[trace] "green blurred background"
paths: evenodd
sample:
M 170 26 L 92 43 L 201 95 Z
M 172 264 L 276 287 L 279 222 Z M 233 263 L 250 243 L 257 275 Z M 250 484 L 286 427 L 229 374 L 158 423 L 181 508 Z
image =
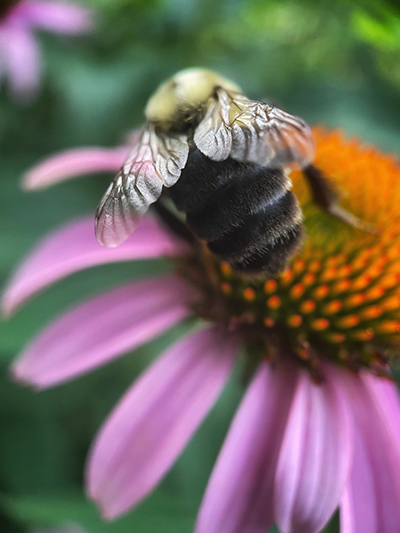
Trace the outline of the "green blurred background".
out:
M 18 262 L 44 233 L 77 215 L 93 212 L 111 176 L 86 177 L 42 192 L 21 193 L 18 180 L 24 170 L 45 155 L 64 148 L 81 145 L 116 145 L 128 130 L 142 122 L 145 101 L 158 84 L 178 70 L 195 65 L 214 69 L 238 82 L 252 98 L 269 97 L 313 124 L 318 123 L 340 128 L 388 151 L 400 154 L 400 9 L 397 1 L 237 0 L 86 0 L 99 14 L 98 28 L 92 36 L 70 39 L 40 34 L 46 65 L 42 95 L 36 103 L 24 107 L 12 102 L 4 88 L 0 94 L 1 189 L 0 220 L 0 273 L 2 285 Z M 34 393 L 9 381 L 6 368 L 30 337 L 57 313 L 82 297 L 136 276 L 170 268 L 163 261 L 103 266 L 73 276 L 39 296 L 8 322 L 0 324 L 1 383 L 0 388 L 0 533 L 31 531 L 39 527 L 80 527 L 92 533 L 127 533 L 190 532 L 214 460 L 241 395 L 239 380 L 233 379 L 226 392 L 164 482 L 139 508 L 115 523 L 102 523 L 93 505 L 86 502 L 82 489 L 84 458 L 98 426 L 132 380 L 179 332 L 171 332 L 135 353 L 74 382 L 42 393 Z M 337 531 L 337 517 L 326 531 Z

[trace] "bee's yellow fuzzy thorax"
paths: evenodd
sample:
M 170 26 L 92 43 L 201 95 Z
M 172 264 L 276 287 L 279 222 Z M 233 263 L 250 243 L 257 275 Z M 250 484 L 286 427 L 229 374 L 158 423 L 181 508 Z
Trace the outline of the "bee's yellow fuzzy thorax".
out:
M 145 109 L 145 115 L 148 120 L 167 127 L 177 119 L 183 109 L 195 109 L 204 105 L 212 94 L 216 86 L 221 86 L 228 90 L 237 92 L 241 89 L 233 82 L 211 71 L 200 68 L 191 68 L 180 72 L 159 86 L 155 93 L 149 100 Z

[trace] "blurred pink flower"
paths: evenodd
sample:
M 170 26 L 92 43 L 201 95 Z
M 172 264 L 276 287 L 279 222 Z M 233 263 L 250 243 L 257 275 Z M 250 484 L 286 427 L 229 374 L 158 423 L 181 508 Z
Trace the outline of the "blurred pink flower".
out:
M 66 1 L 36 0 L 27 0 L 13 1 L 6 0 L 4 5 L 0 6 L 0 83 L 7 76 L 12 95 L 18 100 L 32 100 L 37 94 L 39 89 L 42 67 L 40 50 L 35 33 L 37 29 L 65 35 L 74 35 L 86 33 L 93 27 L 94 19 L 92 11 L 73 2 Z
M 400 525 L 400 404 L 395 384 L 388 379 L 376 376 L 367 369 L 351 372 L 327 360 L 321 362 L 322 381 L 313 380 L 310 372 L 283 350 L 273 361 L 261 360 L 233 421 L 208 484 L 195 529 L 196 533 L 265 533 L 275 522 L 282 533 L 318 533 L 339 506 L 342 533 L 398 533 Z M 240 327 L 233 331 L 222 320 L 204 324 L 168 348 L 130 388 L 106 421 L 94 442 L 88 461 L 86 480 L 88 493 L 99 505 L 105 518 L 112 519 L 128 511 L 157 486 L 214 404 L 231 374 L 238 346 L 247 342 Z M 134 282 L 92 298 L 59 316 L 31 341 L 11 368 L 15 379 L 43 389 L 77 377 L 137 347 L 184 320 L 195 316 L 201 290 L 176 273 Z M 180 259 L 190 252 L 189 246 L 167 231 L 152 217 L 145 217 L 133 235 L 117 249 L 100 248 L 94 236 L 92 216 L 70 223 L 45 238 L 24 261 L 8 284 L 3 297 L 3 310 L 8 315 L 40 291 L 74 272 L 99 264 L 170 256 Z M 127 147 L 113 149 L 81 149 L 59 154 L 43 162 L 26 175 L 26 187 L 46 186 L 89 170 L 117 171 L 124 160 Z

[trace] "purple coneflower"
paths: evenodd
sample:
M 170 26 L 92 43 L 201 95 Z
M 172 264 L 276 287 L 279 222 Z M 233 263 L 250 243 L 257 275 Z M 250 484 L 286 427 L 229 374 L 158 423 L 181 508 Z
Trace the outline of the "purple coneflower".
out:
M 69 1 L 31 0 L 3 0 L 0 7 L 0 83 L 7 76 L 11 93 L 16 98 L 22 100 L 35 98 L 39 88 L 42 68 L 39 46 L 35 35 L 36 30 L 44 30 L 59 34 L 72 35 L 85 33 L 93 27 L 93 15 L 90 10 Z
M 203 325 L 174 344 L 148 368 L 121 400 L 100 431 L 90 453 L 87 470 L 87 491 L 101 508 L 104 517 L 113 519 L 139 503 L 162 479 L 216 401 L 230 375 L 239 347 L 244 359 L 258 364 L 224 443 L 209 482 L 197 520 L 196 533 L 264 533 L 275 522 L 282 533 L 318 533 L 339 507 L 342 533 L 398 533 L 400 529 L 400 401 L 388 368 L 389 358 L 400 355 L 400 169 L 395 160 L 338 134 L 316 129 L 317 166 L 334 180 L 338 191 L 348 192 L 342 203 L 348 210 L 377 227 L 380 236 L 351 229 L 313 206 L 298 174 L 293 174 L 294 188 L 304 208 L 307 239 L 301 252 L 279 278 L 243 278 L 207 254 L 202 247 L 191 247 L 164 229 L 152 216 L 144 219 L 134 234 L 117 249 L 100 248 L 94 237 L 92 217 L 70 223 L 43 240 L 19 268 L 4 293 L 3 308 L 8 315 L 37 292 L 73 272 L 102 263 L 166 256 L 175 257 L 176 273 L 132 283 L 90 299 L 58 317 L 28 345 L 12 367 L 14 378 L 41 389 L 72 379 L 144 343 L 185 318 L 202 318 Z M 117 170 L 129 149 L 122 147 L 111 150 L 89 149 L 60 154 L 40 164 L 26 176 L 26 187 L 40 187 L 89 170 Z

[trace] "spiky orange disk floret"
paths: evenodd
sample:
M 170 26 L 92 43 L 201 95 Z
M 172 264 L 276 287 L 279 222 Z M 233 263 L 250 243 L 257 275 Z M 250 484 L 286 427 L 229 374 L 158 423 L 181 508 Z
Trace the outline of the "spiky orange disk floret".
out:
M 295 353 L 304 360 L 325 356 L 357 369 L 368 365 L 376 370 L 383 369 L 388 355 L 395 354 L 400 342 L 400 169 L 394 157 L 381 155 L 376 149 L 365 147 L 357 140 L 347 141 L 339 131 L 328 132 L 319 128 L 314 130 L 317 148 L 316 165 L 330 180 L 337 191 L 340 204 L 361 219 L 374 225 L 378 235 L 354 229 L 324 212 L 311 202 L 308 188 L 299 172 L 293 174 L 294 189 L 303 207 L 307 237 L 302 249 L 285 272 L 276 279 L 260 278 L 249 280 L 235 274 L 226 263 L 219 266 L 219 286 L 231 315 L 237 324 L 243 316 L 247 325 L 252 324 L 251 335 L 258 335 L 262 329 L 268 339 L 280 343 L 280 339 L 292 346 Z

